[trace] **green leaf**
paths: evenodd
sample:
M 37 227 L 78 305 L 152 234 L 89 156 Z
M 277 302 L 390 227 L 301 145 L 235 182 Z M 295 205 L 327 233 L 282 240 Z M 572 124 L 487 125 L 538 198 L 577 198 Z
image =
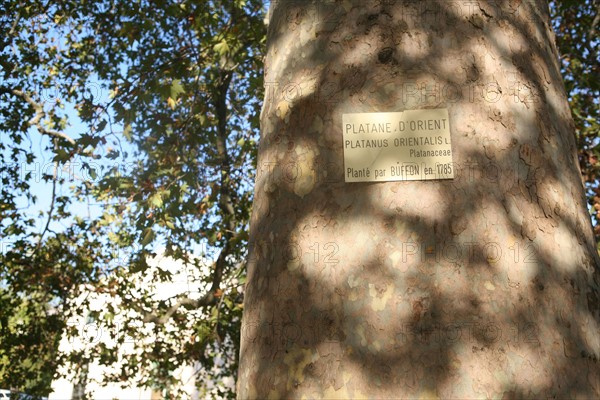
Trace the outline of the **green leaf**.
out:
M 131 141 L 132 135 L 132 129 L 131 124 L 125 124 L 124 127 L 123 131 L 123 135 L 127 140 Z
M 102 120 L 98 125 L 96 129 L 100 132 L 100 131 L 104 130 L 107 124 L 107 122 L 106 120 Z
M 149 204 L 154 207 L 157 208 L 159 208 L 163 206 L 163 200 L 161 194 L 162 193 L 156 192 L 158 193 L 154 193 L 149 199 Z
M 90 177 L 94 180 L 96 180 L 98 175 L 97 174 L 96 169 L 90 166 L 89 164 L 85 163 L 84 162 L 84 166 L 88 172 Z
M 182 84 L 181 85 L 181 80 L 177 79 L 175 80 L 173 80 L 173 81 L 170 88 L 170 97 L 174 99 L 178 99 L 179 95 L 185 93 L 185 90 Z
M 63 163 L 67 161 L 71 158 L 72 155 L 64 149 L 60 148 L 56 150 L 56 152 L 53 161 L 60 162 L 58 163 Z
M 142 246 L 145 246 L 149 244 L 154 240 L 155 236 L 155 234 L 152 228 L 146 228 L 144 232 L 142 241 L 141 242 Z
M 219 43 L 215 44 L 213 48 L 216 53 L 221 56 L 225 55 L 225 54 L 230 51 L 229 46 L 225 39 L 222 39 Z
M 120 152 L 116 150 L 110 148 L 106 155 L 107 158 L 111 160 L 115 160 L 116 159 L 120 156 Z

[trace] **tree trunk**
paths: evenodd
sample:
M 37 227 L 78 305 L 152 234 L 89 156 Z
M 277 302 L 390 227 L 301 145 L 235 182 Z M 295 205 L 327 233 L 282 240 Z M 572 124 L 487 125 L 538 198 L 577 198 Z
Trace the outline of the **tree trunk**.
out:
M 446 1 L 356 0 L 310 2 L 271 1 L 265 83 L 266 89 L 250 239 L 250 249 L 238 388 L 239 398 L 600 398 L 600 269 L 577 163 L 572 121 L 559 69 L 546 0 Z M 392 112 L 447 108 L 453 163 L 453 179 L 351 182 L 344 164 L 343 114 Z

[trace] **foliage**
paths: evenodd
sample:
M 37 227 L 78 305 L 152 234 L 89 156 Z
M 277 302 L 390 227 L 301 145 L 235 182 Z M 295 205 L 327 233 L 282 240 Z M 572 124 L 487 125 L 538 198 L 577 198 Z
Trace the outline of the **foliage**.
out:
M 575 123 L 580 165 L 587 191 L 588 198 L 593 218 L 595 236 L 600 249 L 600 189 L 600 141 L 598 137 L 600 133 L 600 82 L 597 78 L 600 74 L 600 55 L 598 50 L 600 43 L 598 32 L 600 21 L 600 0 L 565 0 L 552 2 L 551 8 L 557 46 L 561 55 L 561 70 L 569 97 L 569 101 Z
M 3 259 L 0 273 L 2 308 L 0 358 L 0 385 L 44 396 L 59 360 L 53 347 L 69 319 L 86 313 L 90 306 L 81 292 L 107 293 L 126 302 L 98 311 L 94 317 L 108 323 L 119 313 L 125 315 L 128 309 L 138 310 L 147 325 L 153 324 L 159 341 L 143 342 L 144 330 L 135 324 L 122 324 L 120 330 L 111 333 L 120 344 L 126 336 L 144 345 L 111 380 L 140 375 L 142 385 L 166 390 L 173 384 L 173 377 L 164 372 L 183 362 L 201 361 L 209 371 L 216 351 L 237 355 L 243 265 L 249 217 L 262 78 L 261 50 L 264 42 L 263 3 L 254 0 L 146 1 L 5 1 L 0 21 L 2 79 L 0 83 L 0 125 L 3 137 L 0 146 L 0 227 Z M 181 293 L 160 301 L 135 287 L 136 278 L 149 272 L 148 261 L 158 249 L 197 271 L 195 285 L 204 291 L 194 300 Z M 111 350 L 98 345 L 86 353 L 70 353 L 71 361 L 80 366 L 95 359 L 111 363 Z M 24 372 L 29 360 L 17 352 L 29 348 L 29 355 L 45 362 L 38 375 L 31 378 Z M 194 338 L 178 337 L 183 328 L 196 331 Z M 153 279 L 169 281 L 172 274 L 164 270 Z M 221 375 L 235 375 L 235 359 L 226 370 Z M 184 317 L 195 310 L 207 317 L 191 319 Z M 42 190 L 49 194 L 41 200 L 35 195 Z M 50 349 L 30 351 L 41 343 Z

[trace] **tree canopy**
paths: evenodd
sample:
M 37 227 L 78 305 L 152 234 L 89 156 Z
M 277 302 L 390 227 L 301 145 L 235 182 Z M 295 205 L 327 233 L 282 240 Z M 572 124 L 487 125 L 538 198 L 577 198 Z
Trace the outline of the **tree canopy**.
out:
M 101 322 L 119 346 L 132 338 L 139 350 L 119 364 L 119 370 L 105 379 L 167 390 L 175 378 L 169 373 L 184 362 L 199 362 L 213 382 L 236 374 L 248 231 L 259 134 L 258 119 L 263 96 L 263 49 L 266 32 L 264 3 L 258 0 L 62 1 L 5 0 L 0 15 L 0 180 L 0 387 L 10 387 L 38 395 L 47 395 L 58 367 L 68 362 L 82 367 L 94 360 L 110 366 L 117 362 L 117 351 L 101 343 L 65 355 L 57 350 L 62 335 L 78 332 L 68 322 L 90 309 L 87 290 L 121 299 L 119 303 L 90 313 L 90 317 Z M 551 2 L 551 8 L 564 77 L 576 125 L 580 162 L 599 238 L 600 232 L 597 215 L 600 205 L 598 129 L 600 121 L 598 106 L 598 0 Z M 172 271 L 149 267 L 148 261 L 159 252 L 195 271 L 189 278 L 202 290 L 197 297 L 182 293 L 163 300 L 151 297 L 152 285 L 140 287 L 139 281 L 149 274 L 157 283 L 172 280 Z M 232 396 L 232 389 L 218 384 L 206 397 Z M 144 341 L 149 326 L 157 339 Z
M 80 354 L 58 355 L 55 348 L 68 320 L 85 311 L 89 304 L 74 301 L 88 288 L 125 299 L 119 308 L 110 306 L 92 316 L 110 325 L 118 316 L 126 322 L 112 332 L 119 344 L 127 337 L 141 338 L 144 332 L 127 321 L 126 310 L 135 309 L 163 335 L 129 360 L 112 379 L 121 380 L 140 372 L 141 384 L 160 389 L 171 385 L 169 371 L 185 360 L 201 361 L 209 371 L 216 353 L 237 354 L 221 348 L 237 348 L 246 233 L 251 201 L 257 127 L 262 87 L 263 3 L 255 0 L 213 0 L 207 1 L 82 1 L 5 1 L 2 17 L 2 80 L 0 86 L 2 140 L 0 144 L 2 187 L 0 194 L 0 228 L 3 244 L 0 293 L 1 309 L 0 385 L 45 395 L 57 365 L 68 360 L 80 366 L 97 357 L 106 365 L 115 361 L 116 352 L 100 345 Z M 208 271 L 195 283 L 206 290 L 194 300 L 181 294 L 166 300 L 155 300 L 132 282 L 149 271 L 147 260 L 159 251 L 197 269 L 209 262 Z M 182 337 L 187 311 L 202 310 L 187 337 Z M 171 272 L 163 270 L 154 277 L 158 281 L 170 280 Z M 232 361 L 219 374 L 232 375 L 236 362 Z M 164 329 L 166 320 L 177 323 L 170 333 Z
M 600 224 L 598 224 L 600 207 L 600 187 L 599 182 L 600 165 L 598 161 L 600 156 L 600 150 L 598 137 L 600 132 L 600 83 L 596 77 L 600 72 L 600 62 L 598 28 L 600 21 L 600 1 L 596 0 L 551 1 L 551 10 L 558 49 L 561 56 L 561 69 L 575 123 L 580 165 L 594 221 L 594 230 L 597 242 L 600 242 Z

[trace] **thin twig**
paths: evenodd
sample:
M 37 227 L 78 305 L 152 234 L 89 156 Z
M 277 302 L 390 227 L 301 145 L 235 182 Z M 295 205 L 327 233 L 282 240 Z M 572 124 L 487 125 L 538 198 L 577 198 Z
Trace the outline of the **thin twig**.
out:
M 36 254 L 40 249 L 42 244 L 43 238 L 48 231 L 51 222 L 54 209 L 56 194 L 57 173 L 58 169 L 58 162 L 54 161 L 54 170 L 52 182 L 52 188 L 51 201 L 50 208 L 48 212 L 48 216 L 45 227 L 40 235 L 36 250 Z

